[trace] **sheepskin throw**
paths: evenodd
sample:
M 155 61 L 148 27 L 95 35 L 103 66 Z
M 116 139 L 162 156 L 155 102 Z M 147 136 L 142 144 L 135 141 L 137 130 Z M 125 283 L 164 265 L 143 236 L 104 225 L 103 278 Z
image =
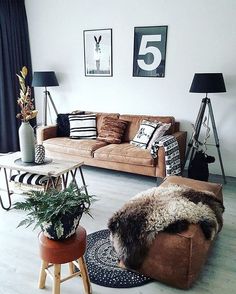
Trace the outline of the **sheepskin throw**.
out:
M 157 234 L 162 231 L 173 233 L 181 232 L 187 229 L 189 224 L 199 224 L 207 240 L 208 239 L 213 239 L 216 233 L 220 231 L 223 224 L 222 215 L 224 208 L 222 202 L 215 197 L 213 193 L 197 191 L 184 186 L 170 184 L 169 186 L 153 188 L 138 194 L 129 201 L 111 217 L 108 223 L 108 227 L 111 233 L 111 240 L 120 260 L 124 263 L 126 267 L 133 269 L 139 269 L 148 251 Z

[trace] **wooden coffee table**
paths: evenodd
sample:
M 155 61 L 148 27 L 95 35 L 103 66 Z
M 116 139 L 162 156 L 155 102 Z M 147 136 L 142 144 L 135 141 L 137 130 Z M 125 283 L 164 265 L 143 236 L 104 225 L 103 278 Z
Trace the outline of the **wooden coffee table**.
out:
M 3 203 L 1 195 L 0 198 L 0 203 L 3 209 L 8 210 L 11 208 L 11 196 L 13 193 L 13 191 L 10 191 L 9 184 L 9 178 L 6 170 L 10 170 L 10 176 L 12 171 L 25 172 L 40 175 L 44 175 L 48 177 L 45 190 L 50 184 L 55 189 L 60 178 L 62 181 L 63 188 L 67 187 L 69 175 L 71 175 L 72 179 L 71 181 L 75 183 L 78 187 L 76 179 L 77 170 L 79 170 L 81 179 L 85 190 L 85 193 L 88 194 L 83 174 L 82 169 L 83 162 L 76 162 L 53 159 L 46 159 L 45 163 L 41 164 L 31 163 L 27 164 L 21 162 L 20 158 L 22 153 L 17 152 L 1 156 L 0 157 L 0 172 L 3 168 L 6 188 L 5 190 L 7 193 L 9 204 L 6 208 Z

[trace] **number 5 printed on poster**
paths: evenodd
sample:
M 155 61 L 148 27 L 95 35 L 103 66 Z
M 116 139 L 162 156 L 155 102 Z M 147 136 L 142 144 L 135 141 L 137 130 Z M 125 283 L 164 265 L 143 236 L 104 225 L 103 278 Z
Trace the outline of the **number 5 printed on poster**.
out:
M 134 46 L 133 69 L 133 76 L 152 77 L 164 77 L 165 73 L 166 48 L 167 30 L 167 26 L 158 26 L 154 27 L 134 27 Z

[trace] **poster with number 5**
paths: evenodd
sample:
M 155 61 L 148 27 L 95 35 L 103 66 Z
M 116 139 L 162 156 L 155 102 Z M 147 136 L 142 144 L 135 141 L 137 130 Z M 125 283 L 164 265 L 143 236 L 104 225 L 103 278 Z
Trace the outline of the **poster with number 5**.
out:
M 167 26 L 151 26 L 147 27 L 134 27 L 134 43 L 133 66 L 133 76 L 146 77 L 164 77 L 165 75 L 166 52 L 167 34 Z

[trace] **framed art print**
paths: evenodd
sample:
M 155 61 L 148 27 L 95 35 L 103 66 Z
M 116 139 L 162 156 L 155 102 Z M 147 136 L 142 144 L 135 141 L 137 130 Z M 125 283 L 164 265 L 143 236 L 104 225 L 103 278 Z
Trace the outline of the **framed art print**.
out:
M 168 26 L 150 26 L 148 27 L 134 27 L 134 41 L 133 64 L 133 76 L 146 77 L 165 77 L 166 50 L 167 36 L 167 32 Z
M 96 30 L 84 30 L 84 58 L 85 76 L 112 76 L 112 29 L 100 29 Z

